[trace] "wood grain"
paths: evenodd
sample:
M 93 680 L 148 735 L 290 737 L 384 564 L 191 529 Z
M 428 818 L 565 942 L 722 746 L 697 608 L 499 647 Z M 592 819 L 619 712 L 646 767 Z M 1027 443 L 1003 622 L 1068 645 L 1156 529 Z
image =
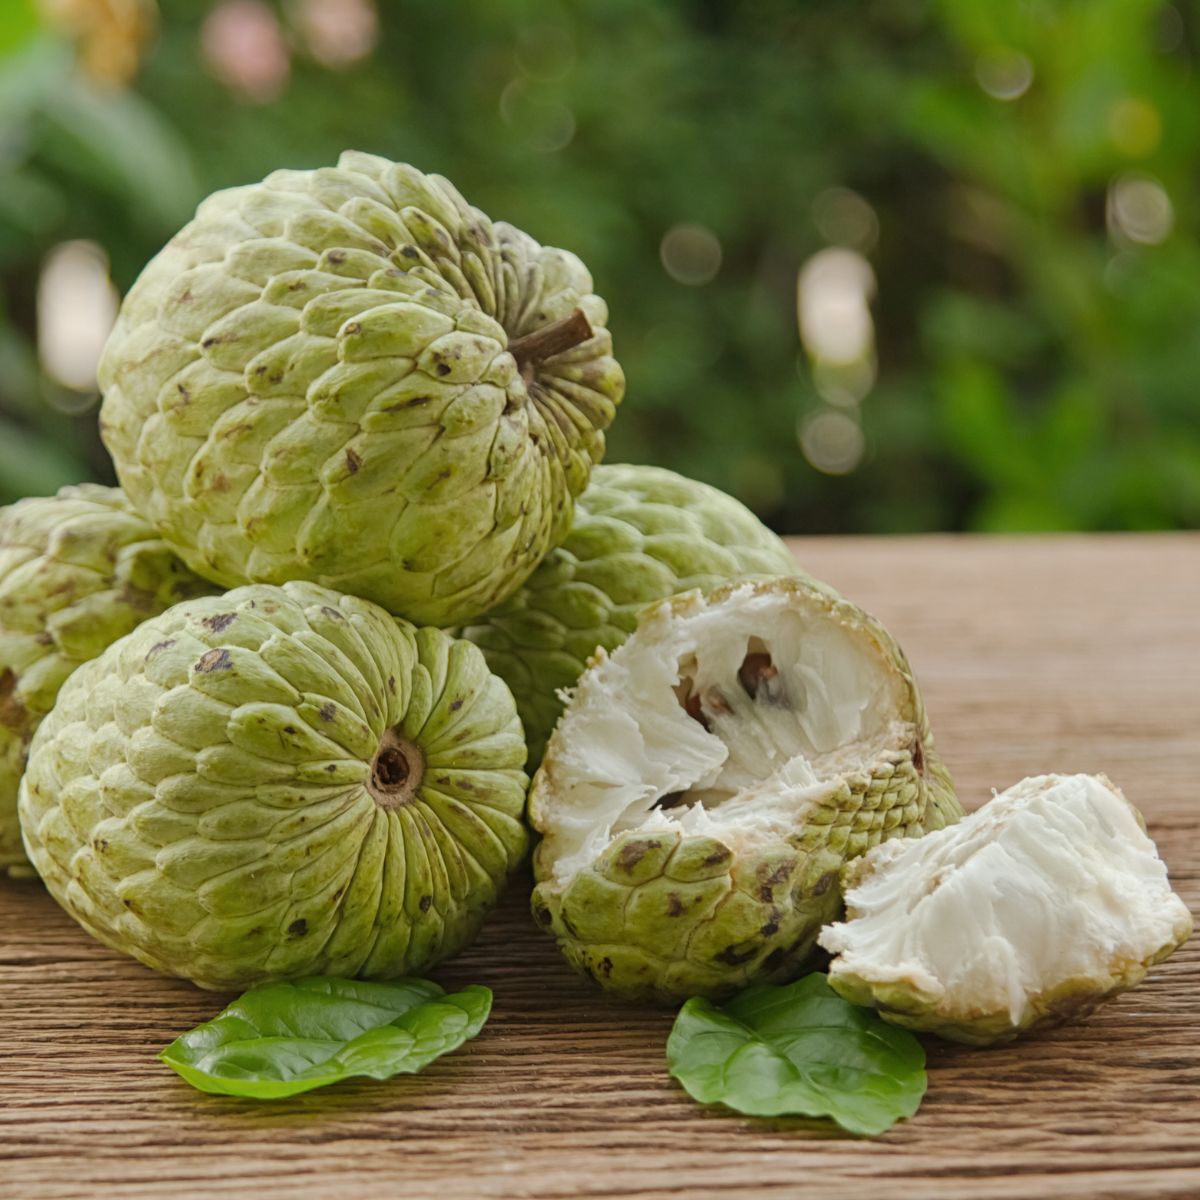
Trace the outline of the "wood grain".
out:
M 662 1051 L 672 1014 L 617 1005 L 571 975 L 527 917 L 523 880 L 473 949 L 438 974 L 445 985 L 485 981 L 496 991 L 495 1015 L 481 1038 L 416 1078 L 346 1085 L 272 1105 L 201 1095 L 154 1061 L 159 1047 L 219 1009 L 221 999 L 164 979 L 92 943 L 35 885 L 0 884 L 0 1191 L 7 1200 L 79 1197 L 254 1197 L 270 1200 L 398 1195 L 441 1200 L 531 1197 L 741 1198 L 902 1196 L 988 1200 L 1042 1197 L 1200 1197 L 1200 940 L 1186 947 L 1143 985 L 1081 1024 L 999 1050 L 977 1051 L 929 1041 L 930 1087 L 921 1113 L 877 1141 L 854 1140 L 810 1122 L 753 1120 L 694 1105 L 666 1075 Z M 1195 912 L 1200 908 L 1200 536 L 961 538 L 798 540 L 799 560 L 881 616 L 904 644 L 922 681 L 938 742 L 969 807 L 1025 775 L 1049 769 L 1106 771 L 1141 805 L 1179 890 Z

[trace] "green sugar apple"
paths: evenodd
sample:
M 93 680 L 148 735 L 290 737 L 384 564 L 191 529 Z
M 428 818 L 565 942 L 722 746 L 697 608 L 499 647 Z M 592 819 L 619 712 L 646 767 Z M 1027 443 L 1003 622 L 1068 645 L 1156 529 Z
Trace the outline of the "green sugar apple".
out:
M 504 678 L 515 696 L 530 748 L 530 765 L 535 768 L 564 705 L 558 691 L 573 685 L 598 647 L 611 651 L 633 632 L 639 612 L 648 604 L 694 588 L 708 589 L 738 577 L 795 573 L 797 564 L 783 542 L 738 501 L 714 488 L 658 467 L 620 464 L 599 466 L 576 505 L 572 528 L 565 542 L 548 555 L 524 586 L 505 602 L 462 633 L 483 648 L 491 669 Z
M 1170 887 L 1167 871 L 1136 810 L 1105 776 L 1074 775 L 1030 777 L 994 798 L 954 826 L 915 841 L 897 840 L 877 847 L 845 869 L 847 919 L 822 930 L 820 944 L 835 955 L 828 974 L 831 986 L 853 1004 L 878 1007 L 885 1021 L 958 1041 L 985 1046 L 1080 1016 L 1144 979 L 1149 967 L 1171 955 L 1192 933 L 1191 913 Z
M 129 498 L 197 572 L 225 586 L 305 579 L 361 596 L 420 624 L 452 625 L 482 613 L 511 593 L 569 530 L 573 498 L 584 490 L 625 387 L 606 327 L 607 310 L 582 262 L 470 207 L 447 180 L 370 155 L 347 151 L 334 168 L 275 172 L 261 183 L 215 193 L 151 262 L 126 297 L 100 364 L 103 436 Z
M 53 705 L 62 684 L 73 671 L 143 621 L 182 600 L 213 589 L 187 569 L 143 519 L 134 512 L 118 489 L 82 484 L 62 489 L 55 497 L 25 499 L 0 510 L 0 872 L 30 873 L 22 848 L 17 811 L 18 788 L 32 734 Z
M 673 1003 L 695 995 L 721 997 L 756 982 L 782 981 L 799 974 L 820 930 L 841 908 L 839 872 L 844 863 L 884 839 L 939 829 L 962 816 L 947 774 L 936 755 L 920 695 L 903 653 L 879 623 L 823 586 L 796 577 L 740 583 L 672 598 L 644 612 L 633 635 L 610 655 L 601 650 L 582 676 L 550 741 L 530 793 L 530 821 L 543 836 L 535 854 L 534 914 L 575 968 L 626 999 Z
M 30 857 L 54 897 L 95 937 L 159 970 L 219 991 L 241 989 L 260 981 L 316 974 L 385 978 L 420 973 L 468 944 L 527 848 L 523 734 L 511 695 L 472 644 L 391 617 L 379 607 L 308 582 L 248 586 L 221 596 L 185 602 L 144 623 L 71 676 L 34 738 L 20 794 L 20 817 Z

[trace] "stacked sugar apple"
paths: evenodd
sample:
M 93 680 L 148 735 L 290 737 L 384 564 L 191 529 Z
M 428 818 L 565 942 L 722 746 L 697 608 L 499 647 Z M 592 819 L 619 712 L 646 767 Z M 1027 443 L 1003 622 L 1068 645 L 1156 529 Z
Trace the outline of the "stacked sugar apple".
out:
M 471 207 L 447 180 L 367 154 L 345 153 L 334 168 L 276 172 L 261 183 L 214 194 L 149 265 L 126 297 L 101 361 L 101 428 L 123 490 L 106 492 L 110 521 L 74 511 L 94 494 L 14 505 L 0 525 L 6 569 L 0 597 L 0 827 L 5 864 L 19 858 L 10 812 L 18 774 L 23 845 L 52 894 L 92 933 L 157 968 L 216 989 L 320 971 L 381 978 L 423 970 L 467 944 L 527 849 L 525 739 L 512 695 L 475 645 L 440 628 L 478 618 L 515 591 L 567 532 L 625 388 L 598 297 L 583 262 Z
M 985 979 L 942 939 L 944 904 L 920 921 L 905 889 L 936 889 L 951 860 L 983 842 L 1034 874 L 1005 839 L 1006 818 L 974 828 L 962 818 L 905 654 L 877 620 L 797 568 L 786 546 L 733 498 L 654 466 L 598 466 L 625 384 L 584 263 L 472 208 L 447 180 L 369 155 L 347 152 L 333 168 L 285 172 L 210 197 L 129 290 L 101 362 L 102 432 L 122 488 L 82 487 L 0 512 L 0 868 L 27 869 L 17 843 L 14 798 L 25 852 L 55 898 L 94 936 L 157 969 L 217 990 L 314 973 L 384 978 L 425 971 L 470 942 L 537 834 L 533 912 L 575 968 L 622 997 L 666 1003 L 798 975 L 818 941 L 843 954 L 834 985 L 919 1027 L 983 1040 L 1033 1026 L 1084 991 L 1087 1005 L 1134 981 L 1186 935 L 1185 923 L 1135 820 L 1095 808 L 1096 820 L 1130 842 L 1094 851 L 1150 890 L 1143 908 L 1114 901 L 1108 926 L 1075 922 L 1102 949 L 1077 957 L 1089 986 L 1019 970 Z M 1000 909 L 975 932 L 994 946 L 997 926 L 1019 942 L 1021 921 Z M 1034 832 L 1086 820 L 1073 800 Z M 964 980 L 987 993 L 987 1011 L 959 1002 Z M 994 888 L 996 871 L 969 872 L 962 892 Z M 1043 963 L 1049 952 L 1014 946 L 1012 962 Z M 997 1002 L 1026 987 L 1029 1005 Z M 850 922 L 835 926 L 850 887 Z

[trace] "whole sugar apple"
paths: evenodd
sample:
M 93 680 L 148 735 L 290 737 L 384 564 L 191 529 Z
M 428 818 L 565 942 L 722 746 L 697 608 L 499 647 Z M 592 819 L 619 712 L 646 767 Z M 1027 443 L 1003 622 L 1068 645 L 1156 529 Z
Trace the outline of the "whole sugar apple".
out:
M 183 603 L 147 622 L 72 675 L 34 739 L 20 797 L 21 822 L 31 858 L 55 898 L 99 939 L 157 969 L 211 989 L 234 990 L 265 980 L 316 974 L 384 978 L 422 972 L 468 944 L 526 849 L 524 739 L 511 695 L 472 644 L 395 619 L 370 603 L 301 582 L 243 587 L 222 596 Z
M 535 853 L 534 914 L 574 967 L 624 998 L 671 1003 L 696 995 L 719 997 L 755 982 L 782 981 L 799 973 L 821 927 L 839 912 L 841 865 L 885 838 L 939 829 L 962 814 L 936 754 L 920 696 L 904 655 L 883 628 L 860 609 L 808 580 L 783 578 L 683 594 L 646 611 L 632 636 L 610 655 L 600 651 L 581 679 L 554 733 L 530 793 L 530 820 L 543 837 Z
M 565 542 L 550 553 L 522 588 L 462 634 L 482 647 L 492 670 L 504 678 L 515 695 L 529 745 L 531 767 L 540 762 L 549 735 L 564 708 L 559 690 L 573 685 L 598 647 L 611 651 L 635 630 L 638 613 L 649 604 L 693 588 L 708 589 L 742 576 L 794 574 L 797 565 L 783 542 L 740 503 L 715 488 L 654 466 L 600 465 L 576 505 L 572 528 Z
M 991 800 L 954 827 L 915 841 L 897 840 L 878 847 L 845 869 L 847 920 L 822 930 L 820 944 L 835 955 L 828 980 L 851 1003 L 878 1007 L 885 1021 L 970 1044 L 993 1044 L 1079 1016 L 1144 979 L 1149 967 L 1172 954 L 1192 932 L 1191 914 L 1169 885 L 1166 868 L 1145 831 L 1140 814 L 1105 776 L 1051 775 L 1029 778 Z
M 129 498 L 165 535 L 194 570 L 223 585 L 306 579 L 360 595 L 420 624 L 450 625 L 480 614 L 512 592 L 569 529 L 573 498 L 584 489 L 625 386 L 606 328 L 607 310 L 582 262 L 470 207 L 447 180 L 370 155 L 347 151 L 332 169 L 275 172 L 261 183 L 215 193 L 146 268 L 125 299 L 100 365 L 103 434 Z
M 29 874 L 16 813 L 18 788 L 32 734 L 53 705 L 62 683 L 73 671 L 143 621 L 182 600 L 213 589 L 190 572 L 143 519 L 134 512 L 118 489 L 82 485 L 64 488 L 54 497 L 24 499 L 0 511 L 0 873 Z

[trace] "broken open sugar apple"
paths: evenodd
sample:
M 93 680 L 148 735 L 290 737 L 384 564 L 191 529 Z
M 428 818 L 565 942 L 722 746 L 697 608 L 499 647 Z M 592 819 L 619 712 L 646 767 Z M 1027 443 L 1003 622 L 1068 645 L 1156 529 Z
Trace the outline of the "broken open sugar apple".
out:
M 347 151 L 334 168 L 275 172 L 258 184 L 217 192 L 149 264 L 126 297 L 101 362 L 103 435 L 131 501 L 160 528 L 193 569 L 224 585 L 307 579 L 365 597 L 417 623 L 448 625 L 479 615 L 513 591 L 569 529 L 573 497 L 583 491 L 625 387 L 606 326 L 607 310 L 582 262 L 568 251 L 548 247 L 469 206 L 447 180 L 370 155 Z
M 1000 794 L 953 827 L 921 839 L 892 841 L 875 849 L 845 869 L 847 919 L 822 931 L 819 943 L 836 956 L 828 972 L 831 985 L 851 1003 L 877 1006 L 886 1021 L 971 1044 L 990 1044 L 1085 1014 L 1103 1001 L 1139 983 L 1151 965 L 1169 956 L 1191 934 L 1192 916 L 1168 884 L 1167 871 L 1136 810 L 1105 776 L 1076 775 L 1031 777 Z
M 903 653 L 880 625 L 855 605 L 802 578 L 783 578 L 682 594 L 645 612 L 634 634 L 610 655 L 602 651 L 584 673 L 551 739 L 530 793 L 531 821 L 544 837 L 535 853 L 534 913 L 573 966 L 625 998 L 672 1002 L 696 995 L 721 996 L 751 983 L 782 980 L 797 974 L 820 929 L 840 909 L 839 868 L 884 838 L 938 829 L 962 815 L 936 753 L 919 693 Z
M 119 490 L 90 484 L 64 488 L 54 497 L 24 499 L 0 511 L 0 872 L 30 873 L 21 843 L 17 809 L 18 787 L 31 737 L 70 673 L 142 622 L 181 600 L 211 591 L 211 586 L 188 570 L 147 523 L 133 511 Z
M 472 644 L 392 618 L 379 607 L 308 583 L 252 586 L 180 605 L 145 623 L 72 675 L 34 739 L 20 795 L 21 822 L 31 857 L 54 897 L 96 937 L 162 971 L 213 989 L 239 989 L 263 980 L 318 974 L 380 978 L 419 973 L 469 943 L 526 848 L 524 742 L 512 697 Z
M 614 649 L 635 629 L 639 612 L 651 603 L 694 588 L 707 589 L 739 577 L 794 573 L 797 565 L 784 543 L 739 502 L 713 487 L 657 467 L 619 464 L 598 466 L 577 504 L 570 533 L 511 598 L 462 633 L 482 647 L 491 669 L 507 681 L 516 699 L 530 748 L 530 768 L 540 762 L 546 742 L 564 706 L 558 690 L 572 686 L 597 648 Z

